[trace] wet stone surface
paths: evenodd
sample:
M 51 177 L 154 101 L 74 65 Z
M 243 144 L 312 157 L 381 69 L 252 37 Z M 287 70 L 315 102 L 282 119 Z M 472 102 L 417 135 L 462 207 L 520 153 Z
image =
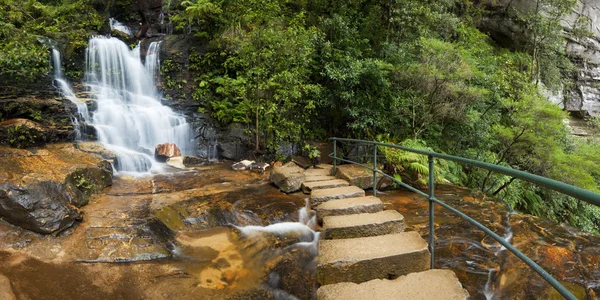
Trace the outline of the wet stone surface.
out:
M 261 226 L 281 222 L 298 220 L 298 209 L 305 205 L 304 195 L 285 195 L 267 182 L 267 175 L 249 171 L 235 172 L 226 164 L 200 167 L 190 170 L 137 178 L 125 175 L 114 177 L 113 186 L 90 198 L 90 203 L 80 209 L 83 221 L 56 235 L 37 234 L 0 220 L 0 268 L 11 283 L 17 299 L 109 299 L 277 299 L 276 295 L 289 294 L 282 289 L 301 294 L 302 299 L 311 299 L 316 293 L 315 281 L 300 281 L 312 278 L 315 253 L 291 247 L 301 238 L 295 235 L 285 236 L 263 235 L 248 237 L 242 235 L 236 226 L 253 225 Z M 55 289 L 60 282 L 61 290 Z
M 569 226 L 555 223 L 531 215 L 511 213 L 503 202 L 468 190 L 455 187 L 444 186 L 436 190 L 436 197 L 452 206 L 456 207 L 506 239 L 519 250 L 531 258 L 580 299 L 597 299 L 600 294 L 600 246 L 600 236 L 583 232 Z M 435 268 L 448 268 L 454 271 L 472 299 L 546 299 L 563 299 L 546 281 L 493 239 L 465 221 L 436 205 L 435 212 Z M 391 191 L 384 193 L 378 193 L 378 197 L 384 202 L 386 209 L 396 209 L 405 216 L 406 231 L 418 231 L 424 239 L 428 240 L 428 202 L 422 197 L 406 191 Z

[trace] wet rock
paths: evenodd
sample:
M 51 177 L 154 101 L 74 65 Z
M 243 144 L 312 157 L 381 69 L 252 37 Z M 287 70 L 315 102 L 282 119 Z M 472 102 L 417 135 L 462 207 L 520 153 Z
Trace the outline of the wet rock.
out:
M 4 87 L 9 94 L 0 98 L 0 107 L 2 107 L 2 119 L 7 121 L 2 122 L 3 126 L 0 126 L 0 144 L 9 144 L 10 140 L 23 135 L 25 139 L 17 142 L 32 141 L 31 145 L 40 145 L 45 143 L 49 143 L 65 141 L 72 141 L 74 134 L 74 129 L 70 118 L 71 114 L 76 113 L 76 105 L 65 99 L 56 99 L 51 95 L 46 95 L 28 96 L 36 94 L 40 91 L 10 91 L 9 87 Z M 18 135 L 14 135 L 14 125 L 22 127 Z M 29 135 L 25 132 L 25 128 L 31 131 Z M 9 131 L 12 127 L 12 137 Z M 0 94 L 4 94 L 4 90 Z M 35 138 L 31 137 L 35 134 Z
M 42 145 L 46 143 L 55 141 L 66 140 L 69 138 L 71 133 L 67 131 L 54 128 L 47 128 L 42 126 L 38 123 L 27 119 L 11 119 L 0 123 L 0 140 L 16 148 L 25 148 L 38 145 Z
M 156 146 L 155 149 L 154 156 L 157 161 L 162 162 L 166 162 L 167 159 L 172 157 L 181 156 L 181 152 L 177 146 L 175 144 L 171 143 L 164 143 Z
M 254 163 L 250 166 L 250 170 L 251 170 L 263 173 L 270 165 L 267 163 L 261 162 L 257 162 L 259 163 Z
M 270 177 L 271 182 L 275 184 L 280 190 L 286 193 L 296 192 L 296 191 L 300 190 L 305 177 L 304 173 L 304 169 L 300 168 L 294 162 L 290 162 L 280 167 L 275 167 L 272 171 Z
M 104 160 L 100 156 L 84 152 L 77 149 L 71 144 L 52 144 L 43 148 L 23 149 L 15 149 L 7 147 L 0 147 L 0 156 L 3 163 L 0 166 L 0 180 L 3 184 L 0 188 L 0 217 L 13 224 L 40 233 L 50 233 L 59 231 L 70 226 L 81 217 L 76 208 L 86 204 L 89 200 L 90 195 L 98 192 L 112 184 L 112 169 L 110 163 Z
M 286 221 L 297 216 L 297 210 L 304 205 L 304 201 L 299 198 L 283 194 L 268 184 L 262 184 L 243 188 L 219 183 L 210 186 L 206 186 L 202 189 L 198 189 L 160 194 L 155 196 L 150 206 L 151 212 L 155 219 L 173 231 L 184 231 L 208 229 L 220 226 L 227 226 L 234 225 L 238 226 L 271 224 Z M 246 172 L 242 174 L 256 174 L 251 172 Z M 187 176 L 191 177 L 202 177 L 200 176 Z
M 84 195 L 70 199 L 72 204 L 78 207 L 85 205 L 89 202 L 89 196 L 93 194 L 101 192 L 105 188 L 112 185 L 112 172 L 113 174 L 112 166 L 107 161 L 103 161 L 95 167 L 90 167 L 79 169 L 67 176 L 64 183 L 70 188 L 74 188 Z
M 218 146 L 220 155 L 224 158 L 229 159 L 236 160 L 242 157 L 246 154 L 248 147 L 248 141 L 249 137 L 246 133 L 243 125 L 238 123 L 234 123 L 228 126 L 227 130 L 219 134 L 221 137 L 222 142 Z
M 16 297 L 12 290 L 10 280 L 5 276 L 1 274 L 0 275 L 0 299 L 9 300 L 16 300 Z
M 139 14 L 142 21 L 142 25 L 139 31 L 134 35 L 138 38 L 150 37 L 155 36 L 160 34 L 160 28 L 162 9 L 162 0 L 134 0 L 132 4 L 133 4 L 134 8 Z
M 70 227 L 73 223 L 81 218 L 78 212 L 69 202 L 74 196 L 63 184 L 47 181 L 32 184 L 26 187 L 22 187 L 7 183 L 0 186 L 0 217 L 11 223 L 38 233 L 52 233 Z
M 286 162 L 293 162 L 300 167 L 304 169 L 306 169 L 312 166 L 313 166 L 312 162 L 308 159 L 304 157 L 300 156 L 289 156 L 286 160 Z
M 278 289 L 285 291 L 290 294 L 295 296 L 299 299 L 316 299 L 316 258 L 316 248 L 314 252 L 304 247 L 300 246 L 292 251 L 286 253 L 273 269 L 274 271 L 269 277 L 269 282 L 272 287 Z
M 183 159 L 182 164 L 186 167 L 192 167 L 201 166 L 205 164 L 206 164 L 206 160 L 199 157 L 193 156 L 184 156 Z
M 84 152 L 100 155 L 103 158 L 112 160 L 115 159 L 115 154 L 111 151 L 106 149 L 101 143 L 92 141 L 78 141 L 75 145 L 76 148 Z
M 167 165 L 177 168 L 181 169 L 185 169 L 186 168 L 183 163 L 183 158 L 182 156 L 178 156 L 176 157 L 172 157 L 167 159 L 166 161 Z
M 255 162 L 256 161 L 243 160 L 238 162 L 237 162 L 232 165 L 232 169 L 237 171 L 242 170 L 249 170 L 251 167 Z

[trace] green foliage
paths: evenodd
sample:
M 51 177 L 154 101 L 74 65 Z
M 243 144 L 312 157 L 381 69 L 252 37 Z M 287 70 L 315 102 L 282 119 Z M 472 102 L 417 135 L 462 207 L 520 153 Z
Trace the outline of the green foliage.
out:
M 90 32 L 99 30 L 104 21 L 103 17 L 92 8 L 90 0 L 71 0 L 54 3 L 32 0 L 19 1 L 13 0 L 0 0 L 0 47 L 0 76 L 9 80 L 18 81 L 22 80 L 33 82 L 38 78 L 47 74 L 49 67 L 49 53 L 46 39 L 63 42 L 66 46 L 64 53 L 68 56 L 77 51 L 81 52 L 87 45 L 87 39 Z
M 37 137 L 36 133 L 25 126 L 16 125 L 8 128 L 8 140 L 9 144 L 13 147 L 20 148 L 25 148 L 31 146 L 35 144 L 35 140 Z
M 525 30 L 519 45 L 511 50 L 498 47 L 488 36 L 474 27 L 489 13 L 488 7 L 471 0 L 447 1 L 420 0 L 363 1 L 203 0 L 182 1 L 178 15 L 173 17 L 178 31 L 186 30 L 207 40 L 206 54 L 191 54 L 189 69 L 195 72 L 195 87 L 191 94 L 200 104 L 200 109 L 225 124 L 236 122 L 246 123 L 255 139 L 255 151 L 273 153 L 283 144 L 298 143 L 317 136 L 338 136 L 395 141 L 420 149 L 430 149 L 502 165 L 557 179 L 593 190 L 598 190 L 598 152 L 595 145 L 571 141 L 563 121 L 566 116 L 559 108 L 546 102 L 539 92 L 539 82 L 552 89 L 568 84 L 572 71 L 563 49 L 560 23 L 575 1 L 541 0 L 536 8 L 528 11 L 513 11 L 511 6 L 505 11 L 513 21 Z M 596 210 L 567 198 L 528 185 L 512 178 L 474 168 L 436 160 L 436 178 L 479 189 L 504 199 L 515 208 L 591 230 L 597 226 Z M 428 174 L 427 158 L 402 151 L 381 149 L 390 164 L 390 174 L 424 185 Z M 589 35 L 589 20 L 581 18 L 576 21 L 574 34 L 581 40 Z M 176 85 L 167 80 L 166 88 Z
M 242 35 L 224 35 L 218 39 L 212 54 L 208 55 L 193 68 L 201 70 L 206 66 L 214 63 L 214 54 L 222 63 L 221 68 L 197 77 L 197 89 L 194 93 L 195 98 L 207 104 L 216 118 L 223 123 L 238 122 L 253 124 L 252 133 L 255 137 L 256 151 L 263 145 L 269 151 L 273 152 L 283 143 L 293 143 L 298 142 L 316 107 L 320 85 L 310 82 L 309 77 L 315 51 L 314 45 L 317 38 L 317 31 L 313 28 L 306 28 L 302 23 L 302 13 L 288 23 L 275 22 L 266 26 L 256 27 Z M 221 57 L 224 52 L 227 57 Z
M 87 180 L 84 174 L 75 174 L 73 178 L 75 186 L 84 193 L 89 195 L 95 188 L 95 185 Z
M 429 169 L 427 156 L 415 153 L 387 147 L 378 147 L 379 151 L 384 155 L 390 172 L 395 178 L 407 178 L 411 182 L 423 186 L 428 184 Z M 434 151 L 430 148 L 422 140 L 408 139 L 401 142 L 399 145 L 414 149 L 429 151 Z M 434 159 L 434 177 L 436 181 L 440 183 L 445 181 L 442 170 L 447 166 L 442 160 Z M 379 136 L 378 140 L 385 143 L 390 143 L 387 136 Z
M 315 146 L 310 144 L 305 144 L 302 149 L 302 150 L 309 159 L 313 161 L 317 161 L 319 157 L 320 159 L 321 154 L 320 150 Z

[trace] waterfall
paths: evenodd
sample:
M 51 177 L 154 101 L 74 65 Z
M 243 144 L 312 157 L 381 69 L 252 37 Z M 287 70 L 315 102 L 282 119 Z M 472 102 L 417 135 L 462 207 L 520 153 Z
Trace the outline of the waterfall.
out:
M 132 35 L 133 35 L 129 27 L 126 26 L 115 19 L 113 18 L 109 18 L 109 23 L 111 30 L 116 30 L 124 33 L 131 36 Z
M 184 116 L 176 113 L 170 108 L 160 103 L 160 95 L 156 89 L 155 78 L 159 73 L 159 63 L 158 52 L 161 42 L 154 42 L 150 45 L 145 65 L 141 62 L 139 45 L 132 51 L 126 44 L 116 38 L 94 37 L 90 39 L 86 55 L 86 75 L 85 84 L 97 101 L 97 108 L 93 115 L 87 122 L 95 127 L 99 141 L 116 154 L 115 165 L 116 171 L 135 172 L 148 172 L 156 166 L 152 154 L 156 145 L 163 143 L 175 143 L 184 155 L 193 151 L 191 140 L 193 136 L 191 128 Z
M 60 52 L 56 49 L 52 47 L 52 57 L 54 81 L 58 84 L 57 88 L 63 97 L 68 99 L 77 106 L 78 112 L 78 116 L 72 116 L 72 122 L 74 126 L 75 134 L 75 140 L 82 140 L 82 127 L 81 120 L 89 120 L 89 113 L 88 109 L 87 104 L 76 97 L 70 86 L 70 85 L 64 77 L 62 70 L 61 56 Z

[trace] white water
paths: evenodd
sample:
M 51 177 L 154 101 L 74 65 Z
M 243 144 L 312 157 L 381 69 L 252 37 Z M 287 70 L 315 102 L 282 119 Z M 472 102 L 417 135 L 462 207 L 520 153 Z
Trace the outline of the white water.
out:
M 310 241 L 301 241 L 304 243 L 318 243 L 318 233 L 315 232 L 316 226 L 316 214 L 310 210 L 310 205 L 307 199 L 306 201 L 306 205 L 299 210 L 299 222 L 285 222 L 273 224 L 266 226 L 251 226 L 237 227 L 241 232 L 243 234 L 247 236 L 259 232 L 265 232 L 280 235 L 285 235 L 291 233 L 301 234 L 300 236 L 310 237 Z
M 116 30 L 124 33 L 128 35 L 132 35 L 132 33 L 129 27 L 126 26 L 115 19 L 113 18 L 109 18 L 109 22 L 111 30 Z
M 97 101 L 97 110 L 85 120 L 96 128 L 99 141 L 116 154 L 115 168 L 122 172 L 147 173 L 152 170 L 160 172 L 160 166 L 155 163 L 152 154 L 156 145 L 164 143 L 175 143 L 185 155 L 192 152 L 192 130 L 184 116 L 176 113 L 170 108 L 160 103 L 160 95 L 156 89 L 155 78 L 159 73 L 160 63 L 158 57 L 160 42 L 150 44 L 145 66 L 141 61 L 139 45 L 132 51 L 126 44 L 115 38 L 94 37 L 90 39 L 86 55 L 86 86 Z
M 55 82 L 58 84 L 58 89 L 62 96 L 68 99 L 76 105 L 78 110 L 79 115 L 72 118 L 72 123 L 73 121 L 76 137 L 75 135 L 75 140 L 81 140 L 82 137 L 81 132 L 81 128 L 82 128 L 80 120 L 84 120 L 89 119 L 89 113 L 88 108 L 85 102 L 76 97 L 76 96 L 72 90 L 70 85 L 64 77 L 62 69 L 61 56 L 60 52 L 56 49 L 52 47 L 52 53 L 53 73 Z
M 486 300 L 490 300 L 494 299 L 495 292 L 495 288 L 496 274 L 499 270 L 494 268 L 487 270 L 489 271 L 488 276 L 488 280 L 485 285 L 484 289 L 484 293 Z M 506 214 L 506 228 L 505 226 L 506 233 L 502 237 L 506 242 L 510 243 L 513 237 L 513 233 L 512 228 L 510 225 L 510 216 L 515 213 L 509 207 L 509 211 Z M 506 249 L 503 245 L 500 244 L 492 249 L 489 250 L 495 250 L 494 255 L 498 257 L 504 253 Z
M 310 203 L 306 198 L 306 205 L 298 211 L 299 215 L 299 222 L 286 222 L 273 224 L 266 226 L 251 226 L 237 227 L 244 236 L 252 237 L 254 235 L 260 233 L 266 233 L 273 234 L 279 237 L 283 237 L 288 236 L 295 237 L 297 242 L 281 250 L 277 255 L 281 255 L 285 252 L 299 250 L 309 254 L 312 259 L 307 265 L 303 265 L 303 268 L 312 272 L 316 272 L 316 258 L 318 254 L 318 245 L 320 233 L 315 231 L 317 226 L 316 217 L 316 213 L 310 209 Z M 272 292 L 275 300 L 294 300 L 299 298 L 279 288 L 279 284 L 280 276 L 277 272 L 273 271 L 268 276 L 267 284 L 261 286 Z

